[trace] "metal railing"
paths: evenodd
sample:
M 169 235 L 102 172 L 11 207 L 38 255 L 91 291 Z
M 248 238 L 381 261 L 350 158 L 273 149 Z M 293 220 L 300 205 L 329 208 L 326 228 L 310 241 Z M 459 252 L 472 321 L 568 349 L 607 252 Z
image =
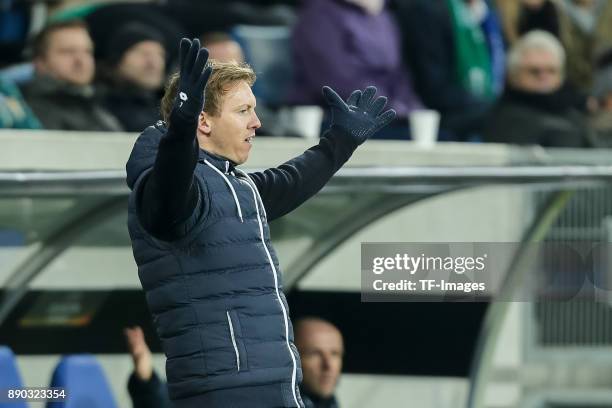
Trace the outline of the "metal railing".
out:
M 569 165 L 557 166 L 484 166 L 462 167 L 445 166 L 427 167 L 355 167 L 341 169 L 323 189 L 322 193 L 370 192 L 401 193 L 451 189 L 496 184 L 523 184 L 544 183 L 556 186 L 575 187 L 583 183 L 612 182 L 612 165 Z M 124 171 L 109 170 L 111 171 L 45 172 L 0 172 L 0 196 L 60 195 L 73 194 L 102 194 L 107 195 L 128 194 L 129 190 L 125 183 L 126 176 Z
M 318 242 L 292 268 L 298 271 L 287 286 L 295 285 L 316 264 L 327 256 L 349 237 L 388 214 L 418 201 L 457 190 L 494 185 L 538 186 L 542 188 L 546 197 L 532 225 L 527 228 L 522 240 L 524 244 L 541 241 L 549 233 L 572 198 L 575 190 L 581 188 L 605 188 L 612 185 L 612 165 L 556 165 L 552 166 L 420 167 L 375 167 L 342 169 L 322 191 L 322 195 L 374 193 L 389 197 L 383 202 L 378 201 L 376 206 L 365 202 L 368 213 L 344 221 L 325 242 Z M 0 197 L 43 197 L 85 195 L 103 197 L 99 204 L 70 221 L 67 226 L 54 234 L 18 268 L 17 272 L 7 282 L 6 296 L 0 306 L 0 324 L 17 304 L 27 289 L 28 283 L 54 259 L 71 245 L 83 229 L 89 228 L 112 214 L 125 209 L 125 199 L 129 191 L 125 183 L 125 173 L 121 171 L 83 171 L 79 172 L 0 172 Z M 471 372 L 468 407 L 473 408 L 482 407 L 487 375 L 491 371 L 493 351 L 499 337 L 502 321 L 508 307 L 508 302 L 492 302 L 482 327 Z M 518 287 L 523 279 L 520 249 L 501 287 L 500 296 L 507 296 Z

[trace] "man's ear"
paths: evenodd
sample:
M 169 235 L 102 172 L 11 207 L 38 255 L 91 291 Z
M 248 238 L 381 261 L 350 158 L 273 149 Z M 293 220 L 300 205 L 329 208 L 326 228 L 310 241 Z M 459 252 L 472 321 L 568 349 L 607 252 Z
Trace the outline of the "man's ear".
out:
M 205 135 L 206 136 L 210 136 L 210 134 L 212 130 L 212 123 L 211 119 L 209 115 L 202 111 L 199 116 L 198 121 L 198 131 Z

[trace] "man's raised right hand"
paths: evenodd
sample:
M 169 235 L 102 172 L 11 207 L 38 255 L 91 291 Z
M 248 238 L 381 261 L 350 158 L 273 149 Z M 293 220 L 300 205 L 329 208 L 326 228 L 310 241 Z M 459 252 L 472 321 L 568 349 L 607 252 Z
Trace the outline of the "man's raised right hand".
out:
M 208 59 L 208 50 L 204 48 L 200 48 L 200 42 L 198 39 L 190 40 L 186 38 L 182 38 L 180 44 L 180 77 L 177 95 L 174 104 L 171 120 L 173 122 L 178 119 L 190 122 L 196 122 L 204 106 L 204 91 L 209 77 L 212 71 L 211 66 L 205 69 Z

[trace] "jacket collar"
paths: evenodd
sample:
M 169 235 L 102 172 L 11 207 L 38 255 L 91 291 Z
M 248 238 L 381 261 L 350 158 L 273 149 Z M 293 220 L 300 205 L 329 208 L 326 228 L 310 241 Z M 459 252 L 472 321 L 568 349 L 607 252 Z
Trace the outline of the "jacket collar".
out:
M 32 81 L 27 86 L 30 92 L 30 93 L 40 95 L 64 95 L 86 99 L 92 99 L 94 96 L 94 89 L 92 85 L 88 85 L 80 86 L 71 84 L 64 81 L 61 81 L 46 75 L 36 75 Z
M 204 161 L 207 161 L 216 168 L 225 174 L 228 174 L 233 171 L 236 165 L 232 161 L 225 158 L 221 156 L 211 153 L 200 148 L 199 151 L 199 156 L 198 160 L 200 163 L 204 163 Z
M 304 387 L 300 387 L 300 392 L 305 404 L 306 408 L 338 408 L 338 403 L 335 396 L 333 395 L 329 397 L 319 397 L 310 392 Z

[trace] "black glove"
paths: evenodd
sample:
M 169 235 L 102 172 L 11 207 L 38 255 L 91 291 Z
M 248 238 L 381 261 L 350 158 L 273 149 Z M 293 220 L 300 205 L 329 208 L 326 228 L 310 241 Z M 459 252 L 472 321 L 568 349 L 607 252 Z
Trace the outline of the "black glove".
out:
M 379 130 L 391 122 L 396 117 L 396 112 L 392 109 L 382 112 L 387 102 L 387 98 L 383 96 L 374 99 L 377 89 L 373 86 L 367 87 L 363 93 L 359 90 L 354 91 L 349 97 L 346 102 L 332 89 L 327 86 L 323 86 L 323 94 L 331 109 L 331 124 L 341 128 L 347 132 L 355 139 L 358 144 L 361 144 Z
M 197 38 L 192 41 L 186 38 L 182 38 L 180 44 L 180 77 L 177 95 L 174 104 L 171 116 L 170 122 L 174 123 L 178 120 L 195 123 L 204 107 L 204 90 L 209 77 L 212 71 L 211 67 L 204 69 L 208 60 L 208 50 L 204 48 L 200 48 L 200 42 Z

